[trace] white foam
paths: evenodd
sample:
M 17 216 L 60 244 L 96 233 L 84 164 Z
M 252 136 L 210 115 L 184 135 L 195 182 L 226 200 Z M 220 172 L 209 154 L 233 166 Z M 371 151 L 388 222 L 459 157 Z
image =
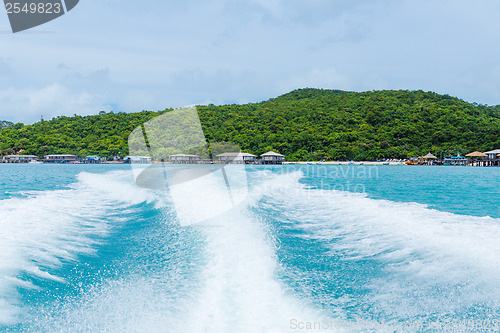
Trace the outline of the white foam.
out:
M 257 181 L 245 201 L 225 213 L 200 224 L 189 225 L 202 235 L 204 258 L 180 257 L 186 265 L 201 265 L 198 275 L 190 277 L 193 282 L 190 294 L 180 299 L 173 297 L 175 285 L 188 277 L 175 273 L 182 261 L 165 268 L 164 275 L 150 275 L 130 274 L 94 287 L 75 303 L 66 301 L 63 311 L 49 314 L 40 325 L 41 331 L 72 331 L 147 332 L 290 332 L 290 320 L 295 319 L 312 322 L 324 319 L 321 311 L 307 306 L 307 301 L 299 300 L 276 278 L 277 262 L 274 242 L 267 227 L 250 208 L 260 205 L 278 212 L 275 217 L 304 231 L 299 237 L 320 241 L 345 260 L 375 260 L 385 265 L 383 277 L 373 277 L 366 287 L 371 291 L 362 302 L 389 316 L 403 318 L 436 312 L 455 313 L 459 308 L 470 307 L 480 303 L 499 308 L 500 244 L 496 241 L 500 231 L 500 220 L 445 213 L 430 209 L 423 205 L 371 199 L 363 195 L 340 192 L 309 189 L 299 184 L 300 172 L 278 176 L 264 170 L 258 177 L 266 179 Z M 155 199 L 152 193 L 145 191 L 131 196 L 127 194 L 127 185 L 118 180 L 112 187 L 91 176 L 82 174 L 81 182 L 91 188 L 112 189 L 102 197 L 94 198 L 99 208 L 121 200 L 129 203 Z M 74 257 L 81 241 L 65 241 L 72 250 L 65 250 L 64 243 L 54 239 L 51 251 L 40 251 L 36 256 L 57 266 L 59 256 Z M 84 212 L 75 219 L 76 231 L 83 219 L 92 221 L 93 229 L 107 233 L 106 223 L 95 225 L 96 218 L 85 212 L 92 199 L 85 199 Z M 201 205 L 212 205 L 220 201 L 215 193 L 211 201 L 189 202 L 189 195 L 185 199 L 192 210 Z M 15 302 L 9 302 L 10 316 L 15 316 Z M 188 209 L 178 219 L 191 218 Z M 6 285 L 13 286 L 17 282 L 9 279 Z M 76 232 L 62 232 L 75 238 Z M 449 295 L 460 288 L 460 295 Z M 58 250 L 63 254 L 50 255 Z M 82 244 L 90 244 L 83 237 Z M 14 257 L 23 255 L 11 252 Z M 441 295 L 435 289 L 444 290 Z
M 273 332 L 282 332 L 289 331 L 290 319 L 304 317 L 315 318 L 319 315 L 313 310 L 300 306 L 300 302 L 291 295 L 285 293 L 284 286 L 278 282 L 275 275 L 277 262 L 270 241 L 266 235 L 265 228 L 256 220 L 249 217 L 249 213 L 243 210 L 218 218 L 218 223 L 225 223 L 224 228 L 206 228 L 207 242 L 206 254 L 207 258 L 207 265 L 202 277 L 203 285 L 199 294 L 194 300 L 188 317 L 184 319 L 183 332 L 254 332 L 258 331 Z
M 79 181 L 68 189 L 40 192 L 31 192 L 28 198 L 16 198 L 0 200 L 1 217 L 0 229 L 0 324 L 8 324 L 19 320 L 19 310 L 17 306 L 17 288 L 36 288 L 31 282 L 19 278 L 23 274 L 40 279 L 46 279 L 64 283 L 64 280 L 49 272 L 66 262 L 75 260 L 79 254 L 94 254 L 97 237 L 106 235 L 111 226 L 107 216 L 113 215 L 115 221 L 120 221 L 120 209 L 149 199 L 150 194 L 123 180 L 127 173 L 119 173 L 100 175 L 83 173 L 78 176 Z
M 374 278 L 368 286 L 372 291 L 369 296 L 373 305 L 394 316 L 423 316 L 441 311 L 455 311 L 474 307 L 477 303 L 500 309 L 500 267 L 499 263 L 500 253 L 500 220 L 488 217 L 478 217 L 454 214 L 430 209 L 424 205 L 370 199 L 364 195 L 344 192 L 306 189 L 298 185 L 294 192 L 282 192 L 280 196 L 269 196 L 265 201 L 269 207 L 276 206 L 281 212 L 280 220 L 291 223 L 304 232 L 300 237 L 318 240 L 330 247 L 332 252 L 348 260 L 375 260 L 384 264 L 385 275 L 380 278 Z
M 202 229 L 206 238 L 206 242 L 204 255 L 206 264 L 201 276 L 199 290 L 193 295 L 191 303 L 186 307 L 190 309 L 181 320 L 176 332 L 254 332 L 258 331 L 277 332 L 289 331 L 290 320 L 309 312 L 309 318 L 315 318 L 314 311 L 300 306 L 298 301 L 291 295 L 286 294 L 282 284 L 276 278 L 277 259 L 275 258 L 274 245 L 265 226 L 248 210 L 248 206 L 257 200 L 266 188 L 286 187 L 297 179 L 287 175 L 283 176 L 269 177 L 266 182 L 268 186 L 258 185 L 247 201 L 235 206 L 232 210 L 222 209 L 226 212 L 193 227 Z M 191 202 L 199 207 L 183 211 L 181 218 L 192 219 L 185 214 L 196 214 L 196 209 L 202 210 L 211 205 L 225 205 L 226 201 L 227 191 L 211 191 L 211 200 Z M 198 187 L 215 187 L 210 179 L 198 178 Z M 233 178 L 231 192 L 238 193 L 237 183 Z M 246 191 L 246 176 L 243 182 L 239 182 L 241 187 Z M 196 188 L 190 190 L 195 193 Z
M 165 267 L 165 276 L 152 274 L 144 275 L 133 274 L 107 283 L 87 292 L 80 302 L 66 303 L 62 312 L 49 316 L 39 329 L 57 332 L 70 328 L 77 331 L 136 332 L 237 332 L 290 332 L 290 321 L 294 318 L 319 318 L 319 311 L 305 307 L 281 284 L 276 276 L 277 261 L 273 242 L 266 228 L 248 209 L 260 194 L 252 193 L 248 200 L 225 213 L 201 223 L 185 227 L 201 235 L 202 257 L 196 258 L 200 273 L 195 276 L 188 277 L 172 273 L 178 271 L 180 265 L 194 265 L 193 258 L 181 257 L 182 263 L 174 262 Z M 176 283 L 187 278 L 194 284 L 189 294 L 174 300 Z M 289 186 L 288 176 L 270 180 Z M 210 205 L 218 202 L 216 196 L 212 201 L 196 202 L 197 205 Z M 257 187 L 256 191 L 261 193 L 263 187 Z M 191 217 L 178 215 L 178 219 Z M 187 225 L 180 220 L 179 225 Z

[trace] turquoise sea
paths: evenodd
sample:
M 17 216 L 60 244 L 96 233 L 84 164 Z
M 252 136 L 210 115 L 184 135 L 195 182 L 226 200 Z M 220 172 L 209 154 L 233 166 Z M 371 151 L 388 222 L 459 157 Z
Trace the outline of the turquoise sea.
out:
M 153 190 L 136 186 L 130 165 L 18 165 L 0 164 L 0 332 L 11 332 L 375 332 L 500 332 L 500 168 L 400 166 L 327 166 L 321 165 L 247 166 L 248 191 L 245 199 L 227 212 L 211 218 L 206 224 L 185 224 L 177 206 L 181 199 L 185 212 L 194 214 L 217 203 L 218 197 L 206 201 L 187 195 L 175 198 L 175 193 L 164 189 Z

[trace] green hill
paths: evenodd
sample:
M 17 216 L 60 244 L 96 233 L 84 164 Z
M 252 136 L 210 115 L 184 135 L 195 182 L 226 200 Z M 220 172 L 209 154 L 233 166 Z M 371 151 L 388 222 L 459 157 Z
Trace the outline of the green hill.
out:
M 285 154 L 288 160 L 336 160 L 341 159 L 370 160 L 382 158 L 406 158 L 431 152 L 437 155 L 441 153 L 448 154 L 465 153 L 475 150 L 483 151 L 500 147 L 500 106 L 488 106 L 468 103 L 457 98 L 424 91 L 377 91 L 357 93 L 335 90 L 299 89 L 267 101 L 242 105 L 200 106 L 198 110 L 202 124 L 209 141 L 214 142 L 224 141 L 237 143 L 246 151 L 257 154 L 273 149 Z M 136 113 L 102 113 L 94 116 L 59 117 L 29 125 L 2 122 L 3 128 L 0 132 L 0 154 L 4 155 L 23 149 L 25 154 L 43 155 L 51 153 L 70 153 L 83 156 L 96 154 L 101 156 L 124 155 L 128 154 L 127 139 L 130 132 L 142 123 L 165 112 L 144 111 Z

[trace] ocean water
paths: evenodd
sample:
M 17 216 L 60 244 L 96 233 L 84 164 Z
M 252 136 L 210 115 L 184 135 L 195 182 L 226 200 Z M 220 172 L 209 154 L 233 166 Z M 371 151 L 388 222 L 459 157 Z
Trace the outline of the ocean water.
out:
M 0 332 L 281 332 L 494 332 L 500 330 L 500 168 L 389 166 L 251 166 L 247 168 L 248 189 L 246 198 L 231 209 L 202 223 L 187 224 L 182 221 L 190 211 L 194 214 L 218 202 L 218 196 L 205 200 L 190 200 L 189 192 L 182 195 L 184 214 L 178 214 L 177 192 L 163 189 L 151 190 L 136 186 L 130 166 L 122 165 L 0 165 Z

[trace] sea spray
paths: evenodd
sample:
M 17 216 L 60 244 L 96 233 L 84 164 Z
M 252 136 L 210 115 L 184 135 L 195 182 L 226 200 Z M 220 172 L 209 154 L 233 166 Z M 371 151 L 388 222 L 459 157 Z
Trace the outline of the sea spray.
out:
M 496 200 L 491 174 L 476 170 L 400 168 L 380 168 L 380 179 L 359 179 L 359 183 L 367 184 L 366 193 L 359 194 L 319 187 L 322 177 L 307 177 L 308 167 L 249 167 L 248 177 L 250 186 L 247 198 L 227 212 L 203 222 L 183 226 L 168 190 L 137 190 L 129 173 L 112 173 L 105 175 L 81 174 L 73 185 L 58 196 L 52 196 L 58 191 L 46 191 L 58 205 L 33 205 L 58 208 L 66 221 L 55 225 L 49 212 L 34 215 L 50 222 L 35 225 L 54 225 L 58 235 L 71 235 L 55 241 L 49 232 L 44 240 L 27 247 L 11 242 L 5 258 L 13 258 L 11 278 L 1 281 L 11 292 L 2 294 L 2 315 L 23 321 L 11 331 L 36 332 L 95 331 L 130 332 L 277 331 L 301 331 L 292 325 L 312 323 L 356 332 L 377 331 L 380 326 L 397 331 L 424 332 L 448 331 L 453 320 L 473 321 L 474 325 L 487 324 L 488 318 L 498 318 L 500 309 L 497 283 L 499 250 L 496 240 L 500 223 L 494 209 L 483 210 L 494 217 L 478 217 L 435 210 L 428 205 L 397 201 L 400 191 L 402 199 L 409 199 L 408 190 L 422 202 L 433 204 L 445 194 L 452 199 L 456 192 L 439 190 L 448 174 L 456 182 L 466 183 L 470 173 L 475 175 L 474 182 L 486 196 L 469 201 L 462 191 L 459 202 L 464 211 Z M 27 248 L 55 265 L 34 265 L 30 273 L 17 274 L 17 258 L 26 258 Z M 27 193 L 19 207 L 25 207 L 45 196 L 45 192 Z M 209 202 L 186 202 L 186 213 Z M 38 287 L 25 295 L 35 295 L 37 299 L 20 297 L 16 291 Z M 378 191 L 392 200 L 373 200 L 374 184 Z M 95 270 L 66 269 L 61 275 L 61 263 L 68 267 L 92 266 Z M 103 271 L 108 265 L 119 267 L 111 278 Z M 457 204 L 439 205 L 440 210 L 456 209 Z M 46 278 L 28 278 L 41 272 L 51 274 Z M 476 327 L 469 330 L 454 330 L 477 332 L 486 331 Z M 45 243 L 52 244 L 50 253 L 44 250 Z M 65 284 L 64 293 L 54 291 Z M 89 279 L 83 279 L 77 274 L 89 274 Z M 431 181 L 437 178 L 440 174 L 438 186 Z M 66 284 L 52 279 L 64 278 Z M 419 183 L 425 184 L 425 192 L 419 187 Z
M 410 322 L 426 324 L 427 331 L 432 331 L 431 323 L 475 315 L 474 319 L 483 320 L 499 314 L 500 285 L 498 281 L 500 248 L 497 237 L 500 233 L 500 220 L 493 218 L 452 214 L 431 209 L 424 205 L 371 199 L 365 194 L 309 189 L 297 183 L 298 191 L 284 192 L 282 196 L 267 196 L 261 203 L 259 212 L 269 214 L 271 223 L 281 229 L 294 231 L 280 234 L 281 240 L 288 253 L 292 250 L 299 252 L 301 256 L 309 256 L 307 248 L 315 248 L 315 256 L 308 259 L 312 262 L 319 261 L 325 271 L 316 272 L 310 268 L 296 279 L 289 272 L 289 277 L 297 289 L 302 289 L 302 296 L 315 293 L 306 291 L 314 286 L 304 282 L 312 279 L 336 289 L 330 294 L 323 294 L 315 300 L 318 305 L 340 305 L 339 300 L 344 300 L 350 310 L 346 313 L 355 320 Z M 300 263 L 286 258 L 281 258 L 288 266 L 288 272 L 300 271 Z M 301 248 L 292 247 L 300 239 Z M 331 284 L 326 278 L 338 281 Z M 341 270 L 341 274 L 334 274 L 335 270 Z
M 18 288 L 37 288 L 37 280 L 51 280 L 58 283 L 66 282 L 50 272 L 69 262 L 75 262 L 81 254 L 91 255 L 95 253 L 95 248 L 108 233 L 122 218 L 120 208 L 125 209 L 127 206 L 152 199 L 150 194 L 130 184 L 119 180 L 127 177 L 128 173 L 117 173 L 113 175 L 99 175 L 82 172 L 78 177 L 79 181 L 67 189 L 37 192 L 31 192 L 27 198 L 13 198 L 0 201 L 0 208 L 2 215 L 0 222 L 0 292 L 0 324 L 9 324 L 21 320 L 21 310 L 17 304 Z
M 267 227 L 251 209 L 261 199 L 264 193 L 274 193 L 281 188 L 293 187 L 301 173 L 294 173 L 282 176 L 269 175 L 253 188 L 246 200 L 224 214 L 197 224 L 184 223 L 180 221 L 190 209 L 183 210 L 183 216 L 177 216 L 170 195 L 164 197 L 167 203 L 162 209 L 166 218 L 160 226 L 151 220 L 145 227 L 145 234 L 137 239 L 145 246 L 136 248 L 155 269 L 146 273 L 138 266 L 118 278 L 91 286 L 87 292 L 75 299 L 65 299 L 60 307 L 46 309 L 47 313 L 37 324 L 30 327 L 35 330 L 62 332 L 70 326 L 73 331 L 150 332 L 251 332 L 259 331 L 278 332 L 289 332 L 290 319 L 299 317 L 320 318 L 318 310 L 305 307 L 276 276 L 276 268 L 279 264 L 275 255 L 275 244 Z M 198 206 L 212 204 L 217 198 L 212 202 L 186 202 L 194 211 Z M 163 265 L 154 263 L 159 256 L 168 258 Z M 177 233 L 188 235 L 180 239 L 176 238 Z M 132 258 L 130 253 L 123 261 Z

